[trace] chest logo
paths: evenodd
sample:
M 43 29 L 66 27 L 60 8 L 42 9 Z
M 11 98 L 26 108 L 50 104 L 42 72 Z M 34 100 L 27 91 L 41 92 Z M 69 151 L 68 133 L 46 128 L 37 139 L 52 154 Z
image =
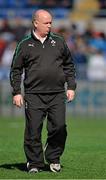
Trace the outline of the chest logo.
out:
M 28 46 L 30 47 L 34 47 L 34 44 L 33 43 L 29 43 Z
M 51 45 L 54 46 L 56 46 L 56 40 L 55 42 L 52 38 L 51 43 Z

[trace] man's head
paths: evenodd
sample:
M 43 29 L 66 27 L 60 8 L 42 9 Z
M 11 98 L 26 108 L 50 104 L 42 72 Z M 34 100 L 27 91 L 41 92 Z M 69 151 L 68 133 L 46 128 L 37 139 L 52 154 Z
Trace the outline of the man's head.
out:
M 44 37 L 50 32 L 51 28 L 52 21 L 52 17 L 50 13 L 48 11 L 41 9 L 42 10 L 37 10 L 33 15 L 32 20 L 34 28 L 36 31 L 36 33 L 42 37 Z

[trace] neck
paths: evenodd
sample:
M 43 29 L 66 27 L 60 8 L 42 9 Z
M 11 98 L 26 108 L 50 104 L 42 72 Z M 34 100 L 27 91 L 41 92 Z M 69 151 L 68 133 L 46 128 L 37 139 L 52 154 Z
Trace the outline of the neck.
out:
M 35 34 L 40 38 L 45 38 L 47 35 L 39 33 L 37 30 L 34 30 Z

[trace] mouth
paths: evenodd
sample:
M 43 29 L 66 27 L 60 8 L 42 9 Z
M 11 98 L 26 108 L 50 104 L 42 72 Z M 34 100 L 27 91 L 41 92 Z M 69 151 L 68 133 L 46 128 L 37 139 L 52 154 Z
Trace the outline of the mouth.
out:
M 50 31 L 50 29 L 45 32 L 49 33 Z

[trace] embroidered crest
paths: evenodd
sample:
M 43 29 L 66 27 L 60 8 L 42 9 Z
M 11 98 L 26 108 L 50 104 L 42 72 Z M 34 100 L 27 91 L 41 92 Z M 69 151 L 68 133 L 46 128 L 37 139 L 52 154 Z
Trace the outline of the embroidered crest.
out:
M 31 43 L 27 45 L 30 47 L 34 47 L 34 43 Z
M 52 38 L 51 42 L 52 46 L 56 46 L 56 40 L 55 42 Z

